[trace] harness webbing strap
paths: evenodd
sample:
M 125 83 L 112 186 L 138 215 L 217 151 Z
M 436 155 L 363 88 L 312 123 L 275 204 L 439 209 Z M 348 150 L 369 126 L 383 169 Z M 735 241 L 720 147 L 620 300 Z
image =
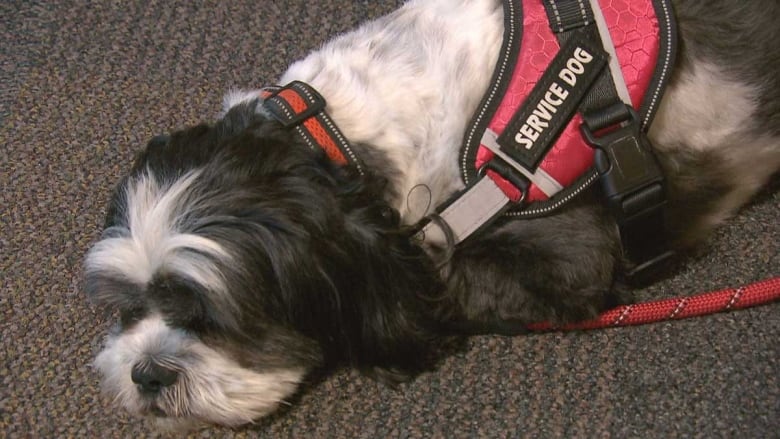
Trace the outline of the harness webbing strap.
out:
M 439 215 L 434 215 L 418 234 L 417 239 L 431 245 L 444 248 L 448 248 L 461 242 L 467 237 L 486 224 L 493 218 L 501 213 L 511 201 L 491 178 L 484 177 L 459 196 L 459 198 Z
M 532 183 L 548 196 L 554 195 L 564 189 L 557 180 L 550 176 L 543 168 L 538 168 L 532 173 L 519 164 L 515 162 L 506 154 L 502 151 L 497 141 L 498 134 L 488 128 L 485 131 L 481 140 L 481 144 L 488 149 L 495 155 L 519 172 Z
M 593 10 L 589 7 L 585 7 L 585 3 L 581 0 L 546 0 L 545 5 L 551 29 L 556 33 L 562 33 L 593 23 L 594 17 Z
M 598 149 L 595 159 L 605 200 L 617 222 L 622 244 L 627 258 L 637 265 L 626 274 L 631 282 L 642 282 L 652 274 L 650 268 L 656 268 L 671 257 L 666 236 L 664 213 L 666 201 L 663 176 L 657 164 L 650 145 L 641 129 L 641 121 L 635 112 L 620 94 L 620 86 L 625 87 L 621 69 L 613 65 L 603 73 L 581 105 L 579 110 L 583 115 L 583 134 L 592 146 Z M 599 28 L 599 19 L 603 20 L 597 0 L 588 1 L 576 0 L 546 0 L 545 6 L 552 23 L 558 23 L 558 29 L 552 26 L 561 45 L 582 39 L 599 40 L 608 52 L 615 52 L 608 30 Z M 617 131 L 598 137 L 593 134 L 599 130 L 618 127 Z M 570 11 L 579 10 L 579 14 Z
M 622 101 L 628 105 L 632 105 L 632 100 L 621 69 L 616 49 L 602 11 L 598 4 L 598 0 L 590 0 L 590 4 L 593 15 L 604 50 L 608 53 L 610 58 L 608 65 L 615 91 Z

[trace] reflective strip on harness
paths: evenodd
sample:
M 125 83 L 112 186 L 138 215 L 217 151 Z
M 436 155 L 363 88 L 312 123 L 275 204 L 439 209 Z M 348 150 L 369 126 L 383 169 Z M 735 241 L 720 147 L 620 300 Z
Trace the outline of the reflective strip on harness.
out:
M 532 173 L 523 167 L 516 163 L 507 155 L 503 152 L 497 142 L 497 134 L 488 128 L 483 135 L 480 143 L 487 148 L 497 156 L 512 166 L 516 171 L 521 173 L 526 178 L 549 197 L 563 189 L 563 187 L 553 178 L 542 169 L 538 168 Z
M 432 217 L 431 221 L 418 233 L 417 239 L 438 247 L 448 247 L 456 245 L 487 223 L 492 218 L 504 210 L 510 201 L 503 192 L 494 182 L 491 178 L 482 178 L 479 182 L 472 186 L 464 193 L 447 209 L 440 215 Z

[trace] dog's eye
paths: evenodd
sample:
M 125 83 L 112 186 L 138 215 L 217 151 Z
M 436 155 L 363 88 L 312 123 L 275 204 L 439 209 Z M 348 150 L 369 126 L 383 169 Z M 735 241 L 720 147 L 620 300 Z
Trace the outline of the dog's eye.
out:
M 160 275 L 151 282 L 147 292 L 156 309 L 166 316 L 166 321 L 172 326 L 192 330 L 201 330 L 206 313 L 204 306 L 197 291 L 199 287 L 191 282 L 168 275 Z
M 142 319 L 144 315 L 145 311 L 142 307 L 137 307 L 133 308 L 120 310 L 120 323 L 123 328 L 127 328 L 133 325 Z
M 384 220 L 389 222 L 394 223 L 399 221 L 399 214 L 396 210 L 386 206 L 382 206 L 379 211 L 381 216 Z

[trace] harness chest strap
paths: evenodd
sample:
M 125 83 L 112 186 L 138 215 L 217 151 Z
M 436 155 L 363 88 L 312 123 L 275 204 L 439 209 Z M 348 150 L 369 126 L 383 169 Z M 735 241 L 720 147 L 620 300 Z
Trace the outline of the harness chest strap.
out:
M 458 244 L 510 207 L 522 203 L 528 194 L 531 180 L 544 191 L 557 192 L 559 188 L 557 182 L 542 172 L 531 172 L 541 162 L 557 134 L 567 125 L 607 63 L 609 57 L 600 47 L 580 38 L 569 42 L 561 48 L 523 105 L 515 115 L 506 130 L 500 136 L 487 129 L 481 143 L 498 158 L 486 162 L 480 171 L 481 177 L 438 215 L 421 229 L 418 239 L 435 246 L 445 246 Z M 537 114 L 549 114 L 549 121 L 542 123 Z M 510 190 L 497 183 L 502 179 L 512 184 Z M 533 125 L 544 130 L 543 136 L 533 130 Z
M 612 43 L 606 28 L 587 34 L 577 29 L 590 23 L 605 23 L 593 19 L 593 13 L 580 2 L 562 2 L 548 1 L 548 15 L 554 15 L 545 26 L 552 26 L 569 37 L 565 41 L 561 38 L 561 47 L 500 135 L 487 126 L 479 144 L 494 156 L 481 165 L 479 179 L 458 197 L 470 199 L 467 203 L 453 202 L 438 215 L 442 220 L 429 223 L 424 226 L 418 238 L 435 246 L 453 245 L 462 241 L 498 215 L 526 200 L 533 189 L 549 197 L 564 189 L 557 180 L 545 172 L 540 166 L 559 136 L 588 96 L 596 93 L 618 99 L 615 89 L 623 89 L 618 94 L 627 95 L 620 68 L 609 54 L 615 49 L 605 51 L 603 47 L 611 47 Z M 579 193 L 596 180 L 595 172 L 587 172 L 568 193 L 573 196 Z M 515 2 L 507 1 L 504 8 L 508 15 L 512 15 L 513 8 Z M 506 39 L 512 39 L 513 29 L 509 27 Z M 570 197 L 560 197 L 558 203 L 567 202 Z M 608 64 L 610 68 L 606 75 L 601 73 Z M 545 12 L 539 5 L 535 13 Z M 500 165 L 507 170 L 503 172 L 496 169 Z M 498 199 L 503 199 L 503 205 L 497 206 Z M 577 166 L 588 167 L 589 161 Z M 618 76 L 620 80 L 612 81 L 612 76 Z M 436 231 L 449 226 L 451 230 Z M 543 209 L 548 212 L 557 206 Z M 515 25 L 510 21 L 507 26 Z

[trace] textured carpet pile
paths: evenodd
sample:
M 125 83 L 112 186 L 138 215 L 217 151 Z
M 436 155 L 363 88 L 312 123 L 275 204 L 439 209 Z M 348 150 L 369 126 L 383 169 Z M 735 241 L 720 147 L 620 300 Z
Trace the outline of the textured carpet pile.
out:
M 217 116 L 225 90 L 273 84 L 286 65 L 335 34 L 392 9 L 398 2 L 330 0 L 314 1 L 55 1 L 1 1 L 0 6 L 0 343 L 0 437 L 139 437 L 157 434 L 150 427 L 118 410 L 101 394 L 91 361 L 113 319 L 110 312 L 87 304 L 82 289 L 81 262 L 86 248 L 97 239 L 108 195 L 137 150 L 153 135 Z M 465 351 L 446 360 L 439 369 L 393 391 L 352 371 L 342 371 L 311 386 L 281 413 L 242 430 L 215 428 L 196 433 L 195 437 L 294 437 L 298 438 L 469 437 L 778 437 L 780 425 L 780 304 L 671 323 L 579 333 L 553 333 L 515 337 L 474 337 Z M 780 275 L 780 192 L 776 184 L 721 229 L 670 278 L 637 293 L 640 298 L 660 298 L 724 288 Z

